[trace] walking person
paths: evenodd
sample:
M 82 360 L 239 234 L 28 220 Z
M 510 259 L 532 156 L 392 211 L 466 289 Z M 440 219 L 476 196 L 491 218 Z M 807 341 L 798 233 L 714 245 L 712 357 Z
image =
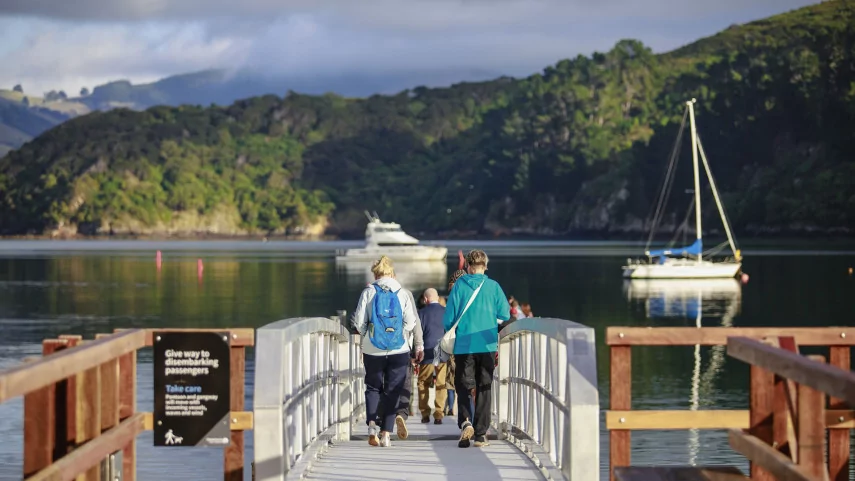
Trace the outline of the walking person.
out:
M 365 367 L 366 403 L 366 413 L 370 446 L 391 447 L 390 433 L 394 425 L 406 429 L 405 420 L 396 413 L 399 400 L 404 393 L 408 367 L 410 363 L 410 347 L 407 339 L 419 321 L 412 293 L 402 287 L 394 277 L 394 269 L 388 257 L 383 256 L 371 266 L 375 281 L 362 291 L 352 319 L 353 326 L 362 337 L 363 362 Z M 416 359 L 420 361 L 424 354 L 421 339 L 415 339 Z
M 401 393 L 397 407 L 396 426 L 397 428 L 396 433 L 399 439 L 406 439 L 408 436 L 406 421 L 411 414 L 412 395 L 414 388 L 414 376 L 417 371 L 418 362 L 416 360 L 418 356 L 415 345 L 423 346 L 423 332 L 420 323 L 417 321 L 410 338 L 408 344 L 411 350 L 410 353 L 411 361 L 408 366 L 404 390 Z
M 443 319 L 446 308 L 440 304 L 438 292 L 433 288 L 429 288 L 423 293 L 426 306 L 419 310 L 419 316 L 423 331 L 425 355 L 419 366 L 418 383 L 418 389 L 419 409 L 422 423 L 429 423 L 432 413 L 434 418 L 434 424 L 442 424 L 447 398 L 446 383 L 447 363 L 434 358 L 434 350 L 445 332 L 443 324 Z M 435 392 L 435 408 L 429 406 L 429 391 L 432 386 Z
M 452 355 L 447 362 L 446 383 L 447 398 L 446 409 L 446 414 L 452 417 L 455 413 L 455 388 L 454 384 L 455 368 L 454 358 Z
M 454 383 L 455 377 L 455 364 L 453 355 L 447 355 L 446 387 L 448 399 L 447 398 L 446 414 L 450 416 L 454 415 L 457 411 L 455 407 L 455 387 Z M 459 269 L 454 272 L 449 279 L 447 291 L 450 293 L 456 281 L 467 273 L 463 269 L 465 262 L 461 251 L 460 258 Z M 447 307 L 447 302 L 448 296 L 444 296 L 445 301 L 444 306 Z M 441 355 L 446 353 L 440 353 Z
M 461 430 L 458 447 L 468 448 L 472 438 L 476 447 L 489 445 L 486 436 L 491 420 L 491 389 L 498 345 L 498 321 L 508 321 L 510 317 L 509 303 L 500 285 L 485 275 L 489 259 L 483 250 L 471 250 L 466 258 L 467 273 L 456 281 L 450 293 L 444 317 L 444 327 L 447 332 L 456 326 L 456 338 L 453 351 L 456 366 L 455 381 L 458 409 L 458 425 Z M 473 394 L 475 398 L 473 414 L 471 407 Z

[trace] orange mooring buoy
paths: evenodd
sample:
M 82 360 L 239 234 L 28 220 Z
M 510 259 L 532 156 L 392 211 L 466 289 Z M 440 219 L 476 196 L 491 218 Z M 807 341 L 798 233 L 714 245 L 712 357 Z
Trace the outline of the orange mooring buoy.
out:
M 159 271 L 161 269 L 162 261 L 162 255 L 160 250 L 159 249 L 156 253 L 156 266 Z

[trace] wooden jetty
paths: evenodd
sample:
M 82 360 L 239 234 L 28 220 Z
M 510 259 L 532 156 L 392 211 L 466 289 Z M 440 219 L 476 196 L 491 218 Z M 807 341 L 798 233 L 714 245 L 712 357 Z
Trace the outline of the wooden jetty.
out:
M 855 428 L 855 413 L 850 409 L 855 403 L 855 375 L 851 371 L 851 348 L 855 340 L 855 328 L 831 327 L 805 328 L 667 327 L 650 328 L 628 327 L 609 327 L 606 332 L 606 343 L 610 349 L 610 410 L 606 412 L 606 426 L 609 431 L 610 480 L 731 480 L 747 478 L 733 467 L 685 468 L 648 467 L 631 467 L 631 430 L 668 430 L 711 429 L 728 430 L 730 446 L 750 461 L 750 478 L 764 481 L 783 480 L 849 481 L 850 469 L 850 430 Z M 749 410 L 673 410 L 667 411 L 631 410 L 631 346 L 694 346 L 727 346 L 727 355 L 750 365 Z M 829 354 L 825 356 L 805 356 L 798 354 L 799 346 L 827 347 Z
M 24 397 L 24 480 L 136 480 L 136 436 L 155 427 L 154 415 L 137 411 L 137 350 L 155 345 L 157 333 L 226 333 L 229 351 L 229 445 L 223 449 L 223 479 L 234 481 L 244 479 L 244 432 L 251 431 L 255 439 L 253 477 L 259 481 L 295 479 L 367 479 L 412 480 L 469 477 L 586 481 L 609 477 L 613 480 L 800 480 L 841 481 L 849 479 L 850 432 L 855 426 L 855 375 L 850 370 L 850 354 L 855 328 L 659 328 L 609 327 L 604 334 L 610 357 L 610 409 L 604 412 L 609 438 L 609 470 L 600 469 L 598 399 L 594 329 L 562 319 L 521 319 L 502 330 L 493 393 L 491 445 L 484 448 L 457 449 L 455 420 L 436 426 L 409 421 L 410 436 L 404 441 L 393 438 L 392 457 L 376 457 L 365 441 L 363 371 L 358 337 L 344 328 L 342 316 L 330 318 L 295 318 L 276 322 L 258 329 L 128 329 L 86 340 L 74 335 L 43 341 L 43 357 L 29 360 L 0 374 L 0 402 Z M 631 404 L 632 346 L 723 346 L 728 356 L 751 365 L 748 410 L 666 411 L 633 410 Z M 631 430 L 727 429 L 731 448 L 751 461 L 749 474 L 730 466 L 633 466 L 631 462 Z M 244 411 L 245 348 L 255 347 L 255 384 L 253 412 Z M 827 346 L 828 356 L 800 355 L 800 346 Z
M 152 346 L 152 329 L 129 329 L 110 334 L 99 334 L 93 341 L 70 335 L 42 341 L 43 357 L 27 360 L 18 367 L 0 373 L 0 403 L 19 396 L 24 397 L 24 454 L 23 478 L 29 481 L 100 481 L 104 473 L 118 474 L 121 481 L 136 481 L 136 436 L 153 427 L 152 413 L 136 412 L 137 350 Z M 244 466 L 244 431 L 253 429 L 252 412 L 244 412 L 245 348 L 254 345 L 254 331 L 250 329 L 159 329 L 158 332 L 228 332 L 230 347 L 231 398 L 232 419 L 231 443 L 224 451 L 224 480 L 242 481 Z

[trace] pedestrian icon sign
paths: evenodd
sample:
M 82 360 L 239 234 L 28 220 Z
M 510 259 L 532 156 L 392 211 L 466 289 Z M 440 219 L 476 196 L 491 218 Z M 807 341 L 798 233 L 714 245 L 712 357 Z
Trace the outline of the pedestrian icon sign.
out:
M 165 434 L 165 444 L 169 445 L 176 444 L 181 444 L 183 440 L 183 437 L 177 436 L 174 434 L 172 429 L 169 429 Z

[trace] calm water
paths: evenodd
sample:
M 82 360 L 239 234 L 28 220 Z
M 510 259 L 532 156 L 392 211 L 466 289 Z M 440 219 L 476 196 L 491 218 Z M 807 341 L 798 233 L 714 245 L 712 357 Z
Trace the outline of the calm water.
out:
M 62 334 L 82 334 L 87 337 L 121 327 L 258 327 L 279 319 L 298 316 L 329 316 L 337 309 L 352 309 L 359 291 L 369 279 L 367 265 L 337 265 L 331 256 L 335 249 L 355 245 L 347 242 L 324 243 L 244 242 L 1 241 L 0 254 L 0 368 L 12 366 L 26 356 L 40 354 L 40 340 Z M 493 257 L 488 274 L 499 281 L 508 293 L 531 303 L 536 315 L 569 319 L 595 327 L 600 341 L 608 325 L 696 325 L 700 311 L 702 326 L 775 326 L 852 325 L 855 321 L 855 280 L 846 270 L 855 264 L 855 250 L 837 246 L 824 250 L 793 250 L 793 246 L 769 246 L 743 249 L 750 280 L 745 286 L 734 282 L 685 282 L 677 284 L 624 284 L 619 269 L 625 258 L 638 253 L 638 247 L 620 243 L 586 242 L 447 242 L 452 252 L 479 245 Z M 737 362 L 727 361 L 721 348 L 634 348 L 633 407 L 650 409 L 747 408 L 747 370 Z M 633 432 L 633 463 L 642 464 L 728 463 L 746 466 L 729 449 L 724 432 Z M 222 449 L 196 449 L 191 459 L 185 450 L 154 449 L 150 432 L 140 436 L 138 470 L 142 481 L 162 480 L 164 471 L 183 479 L 219 479 L 222 467 Z M 22 404 L 19 398 L 0 406 L 0 479 L 20 479 L 22 444 Z M 397 265 L 401 280 L 412 290 L 444 285 L 457 259 L 450 264 Z M 141 352 L 139 410 L 152 410 L 150 356 Z M 602 405 L 608 407 L 608 351 L 600 343 L 598 368 Z M 154 252 L 162 249 L 164 261 L 161 272 L 155 269 Z M 602 461 L 608 464 L 607 434 L 603 428 Z M 203 280 L 197 279 L 196 258 L 204 260 Z M 247 368 L 251 393 L 253 354 L 250 350 Z M 247 465 L 252 456 L 252 435 L 247 435 Z

